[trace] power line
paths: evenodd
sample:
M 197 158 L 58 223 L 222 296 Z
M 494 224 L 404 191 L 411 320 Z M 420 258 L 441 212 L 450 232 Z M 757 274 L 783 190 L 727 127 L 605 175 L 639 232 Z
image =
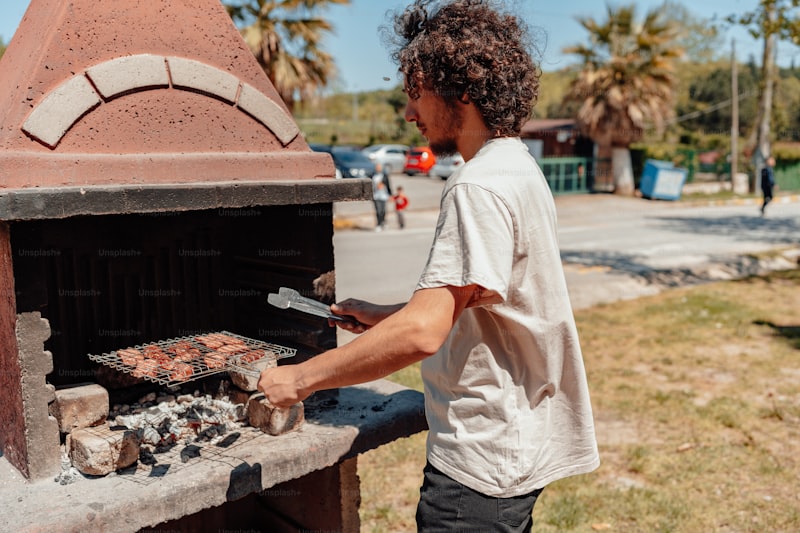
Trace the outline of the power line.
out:
M 725 100 L 712 105 L 706 109 L 694 111 L 678 117 L 672 120 L 666 121 L 666 125 L 670 125 L 682 122 L 688 120 L 700 117 L 700 116 L 711 113 L 719 109 L 733 105 L 733 98 Z M 743 92 L 738 95 L 737 101 L 741 101 L 745 98 L 757 95 L 757 91 L 751 91 L 753 90 Z

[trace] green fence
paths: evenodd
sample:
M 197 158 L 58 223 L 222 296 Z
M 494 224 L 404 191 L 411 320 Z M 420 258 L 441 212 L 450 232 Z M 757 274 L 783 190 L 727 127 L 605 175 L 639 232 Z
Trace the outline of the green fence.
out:
M 775 177 L 777 186 L 780 191 L 800 191 L 800 162 L 793 161 L 789 164 L 779 162 L 776 166 L 775 171 Z
M 538 162 L 554 195 L 576 194 L 594 192 L 613 192 L 613 181 L 608 171 L 604 172 L 602 168 L 604 162 L 610 165 L 609 161 L 591 158 L 571 157 L 561 158 L 540 158 Z M 776 182 L 780 191 L 800 191 L 800 162 L 793 161 L 789 163 L 778 163 L 775 170 Z M 725 162 L 720 164 L 714 169 L 706 168 L 699 164 L 694 154 L 687 153 L 686 158 L 683 162 L 687 170 L 694 169 L 700 171 L 729 171 L 729 164 Z M 638 161 L 636 154 L 632 153 L 635 180 L 637 185 L 643 168 L 643 161 Z
M 594 165 L 594 159 L 578 157 L 566 157 L 562 158 L 542 158 L 538 162 L 554 195 L 587 193 L 592 191 L 595 172 Z

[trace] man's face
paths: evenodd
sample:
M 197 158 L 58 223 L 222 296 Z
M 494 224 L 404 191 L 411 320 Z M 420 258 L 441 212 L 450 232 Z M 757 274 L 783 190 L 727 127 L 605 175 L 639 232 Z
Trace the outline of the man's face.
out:
M 458 151 L 458 137 L 462 134 L 463 118 L 457 103 L 450 103 L 434 92 L 424 88 L 419 91 L 419 97 L 415 99 L 409 97 L 405 112 L 405 120 L 416 123 L 421 134 L 428 139 L 431 150 L 438 156 L 452 155 Z

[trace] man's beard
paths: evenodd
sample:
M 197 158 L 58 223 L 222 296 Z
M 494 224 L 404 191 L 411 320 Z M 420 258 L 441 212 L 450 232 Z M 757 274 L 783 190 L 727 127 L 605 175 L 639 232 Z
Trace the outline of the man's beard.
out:
M 449 137 L 451 138 L 441 139 L 436 141 L 432 141 L 428 144 L 436 157 L 447 157 L 456 154 L 458 151 L 455 138 Z
M 440 157 L 452 156 L 458 152 L 457 141 L 456 143 L 457 133 L 463 128 L 463 118 L 457 102 L 448 102 L 445 115 L 442 118 L 441 122 L 448 125 L 447 132 L 447 137 L 435 140 L 429 140 L 429 146 L 435 156 Z

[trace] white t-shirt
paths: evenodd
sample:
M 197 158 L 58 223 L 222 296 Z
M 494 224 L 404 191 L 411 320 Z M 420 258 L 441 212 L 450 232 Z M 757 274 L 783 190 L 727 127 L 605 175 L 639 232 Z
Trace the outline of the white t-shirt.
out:
M 477 284 L 484 289 L 460 316 L 441 349 L 421 363 L 429 428 L 427 455 L 431 464 L 460 483 L 489 496 L 510 497 L 526 494 L 563 477 L 590 472 L 600 466 L 585 369 L 558 248 L 556 213 L 552 196 L 542 172 L 519 138 L 501 138 L 488 141 L 478 153 L 448 179 L 444 189 L 434 242 L 417 289 Z

